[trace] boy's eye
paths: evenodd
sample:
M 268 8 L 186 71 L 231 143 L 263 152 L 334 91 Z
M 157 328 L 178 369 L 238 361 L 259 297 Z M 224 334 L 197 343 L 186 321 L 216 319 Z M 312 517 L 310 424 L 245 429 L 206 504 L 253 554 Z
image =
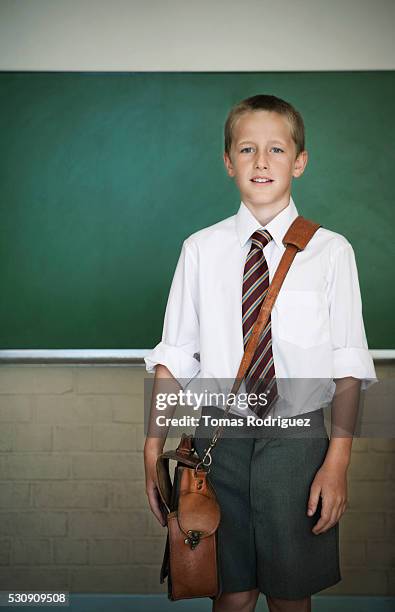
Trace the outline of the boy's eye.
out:
M 244 147 L 241 149 L 241 153 L 248 152 L 246 153 L 253 151 L 254 147 L 248 146 L 250 147 Z M 284 152 L 281 148 L 277 147 L 272 147 L 272 150 L 275 150 L 275 152 Z

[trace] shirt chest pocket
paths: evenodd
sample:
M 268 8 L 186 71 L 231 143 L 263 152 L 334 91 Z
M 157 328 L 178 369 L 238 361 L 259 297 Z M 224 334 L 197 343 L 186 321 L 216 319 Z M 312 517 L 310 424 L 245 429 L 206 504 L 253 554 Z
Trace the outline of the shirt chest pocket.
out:
M 281 290 L 275 302 L 275 306 L 277 317 L 277 324 L 278 334 L 281 339 L 304 348 L 310 348 L 328 342 L 330 338 L 329 315 L 325 294 L 323 292 L 308 290 Z

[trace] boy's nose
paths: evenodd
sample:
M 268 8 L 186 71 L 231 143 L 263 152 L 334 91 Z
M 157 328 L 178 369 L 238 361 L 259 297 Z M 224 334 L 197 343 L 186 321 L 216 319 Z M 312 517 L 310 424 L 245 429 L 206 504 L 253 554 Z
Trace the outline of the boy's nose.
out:
M 256 157 L 255 164 L 256 168 L 266 168 L 268 167 L 268 163 L 266 158 L 264 154 L 263 156 L 262 154 Z

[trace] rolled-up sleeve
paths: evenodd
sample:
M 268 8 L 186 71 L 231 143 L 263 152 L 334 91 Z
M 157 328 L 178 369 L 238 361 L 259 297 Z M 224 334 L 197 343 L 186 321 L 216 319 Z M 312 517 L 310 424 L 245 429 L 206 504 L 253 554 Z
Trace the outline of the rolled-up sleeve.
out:
M 377 381 L 373 360 L 369 352 L 367 342 L 363 319 L 360 289 L 354 251 L 350 243 L 346 242 L 331 255 L 331 270 L 329 282 L 329 302 L 331 333 L 333 356 L 333 379 L 351 376 L 361 380 L 361 390 L 366 389 Z
M 186 386 L 192 378 L 196 376 L 200 370 L 199 353 L 199 326 L 197 258 L 192 245 L 187 238 L 183 244 L 170 289 L 164 319 L 162 339 L 144 358 L 147 372 L 154 372 L 157 364 L 165 365 L 173 376 L 178 380 L 182 387 Z

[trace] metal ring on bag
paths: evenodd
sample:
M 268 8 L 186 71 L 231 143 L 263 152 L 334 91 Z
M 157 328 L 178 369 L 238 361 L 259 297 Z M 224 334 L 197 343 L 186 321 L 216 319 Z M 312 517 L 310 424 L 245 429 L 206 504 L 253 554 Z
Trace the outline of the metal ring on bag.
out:
M 202 459 L 195 467 L 195 474 L 200 466 L 203 465 L 208 474 L 210 470 L 208 469 L 212 462 L 211 449 L 211 444 L 207 450 L 206 449 L 204 455 Z M 207 459 L 208 457 L 209 461 L 207 463 Z
M 206 467 L 208 467 L 210 466 L 212 462 L 211 449 L 209 448 L 207 452 L 205 454 L 202 460 L 202 464 Z M 207 463 L 206 460 L 208 457 L 209 461 Z

